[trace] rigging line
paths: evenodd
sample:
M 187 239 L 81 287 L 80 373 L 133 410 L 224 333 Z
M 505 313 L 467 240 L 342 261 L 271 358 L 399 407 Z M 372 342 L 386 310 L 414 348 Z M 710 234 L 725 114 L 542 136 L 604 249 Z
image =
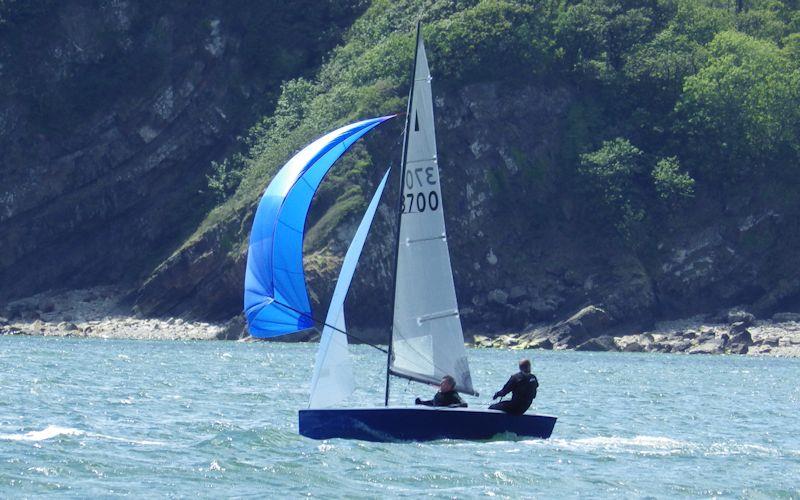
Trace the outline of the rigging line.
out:
M 308 318 L 321 325 L 329 327 L 334 330 L 358 341 L 368 345 L 384 353 L 388 353 L 388 351 L 377 345 L 367 341 L 354 335 L 318 319 L 311 315 L 296 309 L 273 298 L 273 302 L 296 313 Z

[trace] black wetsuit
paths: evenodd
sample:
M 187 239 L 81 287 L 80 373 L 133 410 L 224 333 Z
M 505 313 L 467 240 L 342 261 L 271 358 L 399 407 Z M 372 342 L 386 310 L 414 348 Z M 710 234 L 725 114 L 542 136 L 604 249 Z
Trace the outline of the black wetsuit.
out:
M 495 398 L 504 396 L 511 392 L 512 396 L 511 400 L 501 401 L 488 407 L 491 409 L 501 410 L 511 414 L 522 415 L 530 406 L 537 393 L 537 389 L 539 385 L 536 376 L 530 373 L 518 372 L 510 377 L 510 378 L 503 388 L 495 394 Z
M 448 406 L 467 407 L 467 403 L 462 400 L 460 396 L 455 390 L 453 390 L 446 392 L 437 392 L 432 400 L 423 401 L 418 398 L 416 399 L 415 404 L 429 406 Z

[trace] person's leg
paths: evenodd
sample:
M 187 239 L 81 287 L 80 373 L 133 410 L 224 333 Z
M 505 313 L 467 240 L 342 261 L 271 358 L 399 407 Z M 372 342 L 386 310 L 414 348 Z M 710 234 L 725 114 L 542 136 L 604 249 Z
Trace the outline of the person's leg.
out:
M 501 401 L 497 403 L 490 405 L 489 408 L 490 409 L 498 410 L 506 412 L 513 412 L 514 408 L 511 401 L 507 400 L 508 401 Z

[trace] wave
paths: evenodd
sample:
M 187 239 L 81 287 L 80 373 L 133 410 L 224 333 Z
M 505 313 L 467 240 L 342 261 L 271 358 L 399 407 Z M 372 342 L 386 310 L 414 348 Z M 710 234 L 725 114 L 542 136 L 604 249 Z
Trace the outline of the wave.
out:
M 565 451 L 586 452 L 590 453 L 597 452 L 612 454 L 632 454 L 646 456 L 693 455 L 716 456 L 748 455 L 761 456 L 796 456 L 800 454 L 800 450 L 785 450 L 757 444 L 740 443 L 732 441 L 701 443 L 681 440 L 660 436 L 637 435 L 633 437 L 609 436 L 601 436 L 573 439 L 527 440 L 526 444 L 555 447 Z
M 44 441 L 61 436 L 78 436 L 101 439 L 140 445 L 158 446 L 168 444 L 164 442 L 149 440 L 140 440 L 122 437 L 113 436 L 97 433 L 89 432 L 79 429 L 54 425 L 50 425 L 43 429 L 36 431 L 30 431 L 23 434 L 19 433 L 15 434 L 0 434 L 0 441 L 11 441 L 34 442 Z

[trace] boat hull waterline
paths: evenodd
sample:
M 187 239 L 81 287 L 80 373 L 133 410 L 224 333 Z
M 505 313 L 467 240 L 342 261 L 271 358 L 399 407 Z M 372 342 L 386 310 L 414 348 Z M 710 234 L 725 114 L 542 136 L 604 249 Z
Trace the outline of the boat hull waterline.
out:
M 558 418 L 552 416 L 529 414 L 517 416 L 494 410 L 480 409 L 420 407 L 376 407 L 374 408 L 309 409 L 299 410 L 299 433 L 306 437 L 319 440 L 337 438 L 381 442 L 406 441 L 428 441 L 444 439 L 475 440 L 487 440 L 499 435 L 515 434 L 520 437 L 549 438 Z

